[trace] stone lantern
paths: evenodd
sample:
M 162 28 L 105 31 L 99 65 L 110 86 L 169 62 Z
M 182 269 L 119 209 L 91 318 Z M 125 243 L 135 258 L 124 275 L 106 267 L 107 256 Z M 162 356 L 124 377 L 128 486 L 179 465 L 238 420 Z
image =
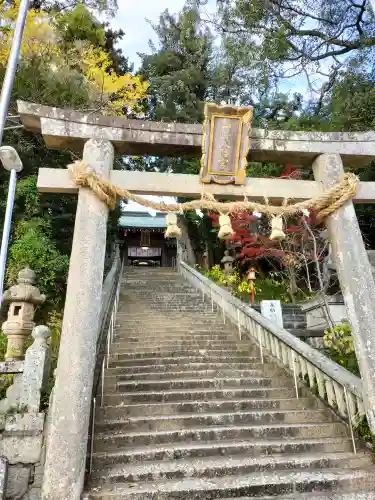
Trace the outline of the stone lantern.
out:
M 7 320 L 2 324 L 2 330 L 8 338 L 7 351 L 5 355 L 5 360 L 20 360 L 24 358 L 24 346 L 26 338 L 29 336 L 35 325 L 34 320 L 35 306 L 44 303 L 46 297 L 40 293 L 39 289 L 34 286 L 36 275 L 30 268 L 25 268 L 19 272 L 17 285 L 12 286 L 9 290 L 5 291 L 3 297 L 4 302 L 9 303 L 9 308 Z
M 224 271 L 226 276 L 228 277 L 232 274 L 233 270 L 233 264 L 234 258 L 229 255 L 229 251 L 227 249 L 224 253 L 224 257 L 222 258 L 221 262 L 224 266 Z

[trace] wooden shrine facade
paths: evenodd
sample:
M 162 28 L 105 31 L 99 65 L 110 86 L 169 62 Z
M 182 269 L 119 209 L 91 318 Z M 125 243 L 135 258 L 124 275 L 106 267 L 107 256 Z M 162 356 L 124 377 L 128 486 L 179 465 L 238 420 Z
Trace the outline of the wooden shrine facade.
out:
M 124 265 L 141 265 L 146 264 L 164 267 L 172 267 L 176 264 L 177 248 L 176 240 L 167 240 L 164 235 L 167 224 L 165 214 L 159 212 L 152 216 L 149 212 L 127 211 L 121 215 L 119 222 L 119 240 L 123 250 L 124 260 Z

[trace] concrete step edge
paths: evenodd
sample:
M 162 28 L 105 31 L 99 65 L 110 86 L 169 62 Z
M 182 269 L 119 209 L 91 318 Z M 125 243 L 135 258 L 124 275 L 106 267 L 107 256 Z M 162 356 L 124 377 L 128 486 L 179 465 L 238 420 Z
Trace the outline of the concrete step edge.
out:
M 371 458 L 369 454 L 363 453 L 357 454 L 346 452 L 340 453 L 328 453 L 316 454 L 312 453 L 288 455 L 289 454 L 274 454 L 271 456 L 263 455 L 254 457 L 250 457 L 246 455 L 237 455 L 229 459 L 225 456 L 208 457 L 203 460 L 199 458 L 190 458 L 166 461 L 150 461 L 143 464 L 118 464 L 102 468 L 98 470 L 94 470 L 94 476 L 105 478 L 122 474 L 137 476 L 143 474 L 168 473 L 180 471 L 186 473 L 186 476 L 197 475 L 197 473 L 211 470 L 227 468 L 232 470 L 244 466 L 251 466 L 268 467 L 277 471 L 277 465 L 293 465 L 300 464 L 305 467 L 314 462 L 320 462 L 329 461 L 336 462 L 347 461 L 357 459 L 357 464 L 362 461 L 369 466 L 371 462 Z M 289 467 L 288 468 L 293 469 L 296 467 Z M 347 466 L 348 469 L 354 468 Z
M 223 492 L 236 491 L 240 492 L 244 489 L 256 489 L 259 498 L 259 487 L 265 490 L 277 487 L 288 485 L 300 491 L 298 485 L 302 485 L 306 491 L 308 483 L 324 485 L 331 490 L 331 484 L 338 485 L 346 485 L 348 481 L 362 481 L 373 484 L 375 480 L 373 473 L 368 470 L 332 469 L 321 469 L 316 471 L 297 471 L 293 470 L 274 472 L 276 471 L 265 472 L 261 474 L 255 473 L 238 476 L 238 475 L 207 479 L 201 478 L 195 478 L 193 483 L 190 478 L 171 481 L 159 481 L 155 483 L 130 484 L 117 483 L 115 490 L 108 489 L 108 495 L 112 493 L 118 498 L 127 498 L 123 495 L 129 494 L 131 499 L 138 498 L 146 499 L 157 498 L 154 494 L 158 494 L 159 498 L 171 498 L 169 494 L 179 494 L 181 499 L 188 495 L 195 499 L 200 492 Z M 107 488 L 103 487 L 102 489 L 91 494 L 93 498 L 102 496 Z

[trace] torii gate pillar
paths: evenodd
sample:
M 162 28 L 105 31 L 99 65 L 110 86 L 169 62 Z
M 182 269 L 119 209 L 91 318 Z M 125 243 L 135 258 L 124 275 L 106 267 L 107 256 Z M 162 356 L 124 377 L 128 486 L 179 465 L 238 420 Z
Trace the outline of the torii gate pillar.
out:
M 80 500 L 82 492 L 86 461 L 86 454 L 96 350 L 106 244 L 108 208 L 90 189 L 82 188 L 79 192 L 68 278 L 66 299 L 55 385 L 55 396 L 53 401 L 51 423 L 49 431 L 42 494 L 43 500 Z M 83 160 L 99 174 L 108 178 L 114 162 L 114 149 L 110 141 L 104 140 L 88 140 L 84 147 Z
M 329 216 L 326 221 L 329 238 L 332 248 L 333 257 L 336 267 L 347 312 L 347 316 L 352 328 L 356 354 L 360 369 L 363 385 L 363 399 L 371 430 L 375 430 L 375 337 L 374 333 L 375 317 L 375 287 L 370 265 L 360 230 L 353 203 L 349 201 Z M 313 164 L 313 168 L 315 179 L 323 184 L 323 189 L 328 189 L 340 182 L 344 174 L 342 159 L 339 154 L 324 154 L 317 157 Z

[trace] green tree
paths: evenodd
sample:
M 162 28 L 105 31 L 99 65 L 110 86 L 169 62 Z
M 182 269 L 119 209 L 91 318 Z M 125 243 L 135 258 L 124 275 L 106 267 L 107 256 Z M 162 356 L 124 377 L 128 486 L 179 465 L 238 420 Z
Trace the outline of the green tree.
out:
M 207 89 L 210 81 L 209 64 L 212 51 L 213 38 L 210 32 L 202 26 L 199 9 L 188 2 L 179 15 L 174 16 L 167 10 L 160 16 L 159 25 L 151 25 L 158 37 L 158 44 L 154 45 L 150 42 L 152 55 L 141 54 L 142 60 L 141 73 L 150 83 L 149 117 L 155 120 L 186 122 L 198 122 L 202 121 L 203 102 L 207 96 Z
M 345 0 L 338 2 L 327 2 L 323 0 L 266 0 L 218 0 L 219 8 L 215 23 L 221 33 L 234 37 L 238 45 L 251 50 L 256 45 L 260 59 L 272 67 L 275 78 L 286 77 L 293 78 L 302 72 L 306 74 L 323 72 L 327 75 L 334 70 L 353 64 L 369 67 L 373 65 L 375 50 L 375 24 L 370 2 L 363 0 L 356 2 Z
M 118 0 L 79 0 L 81 1 L 73 0 L 32 0 L 30 6 L 32 9 L 39 10 L 44 10 L 52 12 L 62 12 L 73 9 L 78 5 L 81 4 L 89 8 L 98 12 L 113 15 L 116 13 L 118 6 Z

